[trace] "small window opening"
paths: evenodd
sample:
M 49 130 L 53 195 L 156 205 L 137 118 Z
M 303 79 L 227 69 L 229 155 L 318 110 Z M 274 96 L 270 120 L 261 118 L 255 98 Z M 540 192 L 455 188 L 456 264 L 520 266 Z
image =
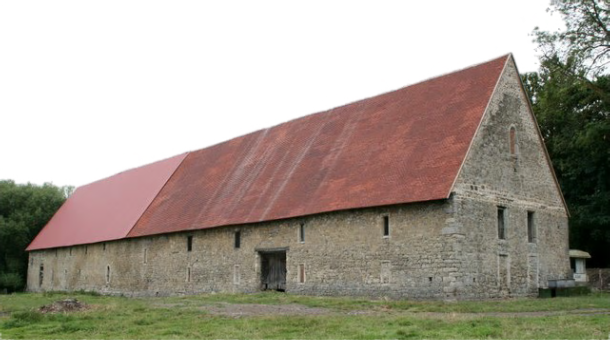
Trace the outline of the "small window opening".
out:
M 476 278 L 473 278 L 473 283 L 476 283 Z
M 514 126 L 512 127 L 511 127 L 509 131 L 510 147 L 510 154 L 514 156 L 518 155 L 517 154 L 517 141 L 516 130 Z
M 299 267 L 299 283 L 305 283 L 305 266 L 304 264 L 300 264 Z
M 431 282 L 433 281 L 433 277 L 428 277 L 428 281 Z
M 106 251 L 106 243 L 103 243 L 103 251 Z
M 147 262 L 147 248 L 144 249 L 143 260 L 144 264 L 148 263 Z
M 70 247 L 69 250 L 69 255 L 72 256 L 72 247 Z
M 505 230 L 505 208 L 501 207 L 498 207 L 497 212 L 497 220 L 498 234 L 498 238 L 503 240 L 506 239 Z
M 305 223 L 300 223 L 299 232 L 299 242 L 304 243 L 305 241 Z
M 236 231 L 234 235 L 234 247 L 237 249 L 241 247 L 241 235 L 240 231 Z
M 187 276 L 186 280 L 187 282 L 191 282 L 191 268 L 189 267 L 187 267 Z
M 190 252 L 192 251 L 193 245 L 193 236 L 187 236 L 187 251 Z
M 389 237 L 390 233 L 390 229 L 389 216 L 384 216 L 383 219 L 383 236 L 385 237 Z
M 89 254 L 88 253 L 88 247 L 89 246 L 85 245 L 85 250 L 84 248 L 85 252 L 85 255 Z
M 537 235 L 536 234 L 536 230 L 534 218 L 534 212 L 528 210 L 527 214 L 528 242 L 531 243 L 535 243 Z
M 108 284 L 110 281 L 110 274 L 111 276 L 110 266 L 107 266 L 106 271 L 106 283 Z
M 39 270 L 39 286 L 42 286 L 44 278 L 44 266 L 41 262 Z

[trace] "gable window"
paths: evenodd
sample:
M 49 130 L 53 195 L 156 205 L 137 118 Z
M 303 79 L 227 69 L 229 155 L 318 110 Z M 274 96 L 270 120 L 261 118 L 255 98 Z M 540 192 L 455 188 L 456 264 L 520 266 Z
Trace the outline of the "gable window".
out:
M 498 234 L 498 238 L 503 240 L 506 239 L 505 224 L 505 208 L 503 207 L 498 207 L 497 210 L 497 222 Z
M 518 151 L 517 145 L 517 141 L 516 128 L 512 125 L 509 130 L 509 143 L 510 153 L 512 156 L 516 156 Z
M 236 231 L 234 235 L 234 248 L 239 249 L 241 245 L 241 235 L 240 231 Z
M 530 243 L 535 243 L 537 235 L 536 234 L 536 229 L 534 217 L 534 212 L 528 210 L 527 215 L 527 221 L 528 241 Z
M 386 238 L 390 236 L 390 227 L 389 216 L 385 215 L 387 216 L 383 216 L 383 237 L 385 237 Z
M 299 230 L 299 241 L 300 243 L 304 243 L 305 241 L 305 223 L 300 223 Z
M 187 236 L 187 251 L 190 252 L 192 251 L 193 245 L 193 236 Z

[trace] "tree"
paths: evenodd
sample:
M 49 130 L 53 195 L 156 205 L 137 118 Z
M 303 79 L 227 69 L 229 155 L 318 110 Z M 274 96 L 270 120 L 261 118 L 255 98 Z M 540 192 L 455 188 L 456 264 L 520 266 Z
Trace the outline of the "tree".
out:
M 557 32 L 546 32 L 536 28 L 533 33 L 542 53 L 540 71 L 523 75 L 524 84 L 529 92 L 531 101 L 556 172 L 571 213 L 571 247 L 583 249 L 592 253 L 591 264 L 595 266 L 610 266 L 610 78 L 607 67 L 610 60 L 610 0 L 552 0 L 550 11 L 561 15 L 565 24 L 565 29 Z
M 606 0 L 552 0 L 549 12 L 561 14 L 566 27 L 564 31 L 551 32 L 543 31 L 538 28 L 534 30 L 535 40 L 543 54 L 542 60 L 557 58 L 563 63 L 567 63 L 569 59 L 575 60 L 585 68 L 585 76 L 594 77 L 603 72 L 610 61 L 610 1 Z
M 20 185 L 8 180 L 1 180 L 0 185 L 0 289 L 18 290 L 24 287 L 27 270 L 28 254 L 24 251 L 28 245 L 64 202 L 67 194 L 73 191 L 70 187 L 57 187 L 48 183 L 41 186 L 30 184 Z
M 524 84 L 528 92 L 556 173 L 569 208 L 571 212 L 570 247 L 586 250 L 592 253 L 591 266 L 610 266 L 610 99 L 610 76 L 600 75 L 594 80 L 587 79 L 586 71 L 575 57 L 563 62 L 559 56 L 543 59 L 539 72 L 522 75 Z

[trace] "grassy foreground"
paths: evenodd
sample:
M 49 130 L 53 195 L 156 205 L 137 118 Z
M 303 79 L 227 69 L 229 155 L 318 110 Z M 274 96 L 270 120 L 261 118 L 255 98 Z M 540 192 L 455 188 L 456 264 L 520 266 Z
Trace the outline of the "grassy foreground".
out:
M 264 293 L 252 295 L 238 295 L 220 294 L 179 297 L 138 299 L 77 294 L 46 293 L 42 294 L 17 294 L 0 296 L 0 339 L 105 339 L 110 338 L 133 339 L 192 339 L 205 338 L 260 339 L 264 338 L 301 339 L 347 338 L 352 339 L 396 339 L 423 338 L 456 339 L 494 338 L 535 339 L 567 338 L 576 339 L 587 338 L 608 339 L 610 335 L 610 295 L 606 294 L 548 299 L 527 299 L 453 303 L 373 300 L 353 298 L 304 297 L 278 293 Z M 45 314 L 39 312 L 37 308 L 65 298 L 76 298 L 90 307 L 83 311 L 69 313 Z M 246 315 L 223 313 L 224 308 L 231 305 L 235 308 L 250 307 L 257 312 Z M 276 308 L 296 305 L 304 311 L 286 315 Z

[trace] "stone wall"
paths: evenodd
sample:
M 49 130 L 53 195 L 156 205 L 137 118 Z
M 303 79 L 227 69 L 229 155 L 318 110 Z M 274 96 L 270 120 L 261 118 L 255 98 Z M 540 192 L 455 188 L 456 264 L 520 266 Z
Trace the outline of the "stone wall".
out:
M 610 291 L 610 268 L 587 268 L 586 271 L 588 278 L 587 285 L 592 289 L 597 290 Z
M 499 82 L 454 188 L 454 195 L 456 214 L 456 246 L 463 257 L 464 267 L 460 268 L 463 295 L 477 297 L 498 296 L 498 289 L 505 295 L 535 295 L 538 287 L 545 288 L 548 280 L 571 279 L 568 251 L 568 219 L 559 189 L 552 174 L 535 121 L 531 113 L 514 64 L 509 61 Z M 498 209 L 504 210 L 505 239 L 500 239 L 498 233 Z M 528 211 L 535 230 L 534 240 L 528 240 Z M 510 128 L 515 130 L 516 144 L 511 151 Z
M 88 290 L 111 294 L 146 295 L 190 294 L 204 292 L 254 292 L 261 290 L 261 252 L 272 250 L 285 249 L 287 274 L 286 291 L 291 293 L 321 295 L 382 296 L 395 298 L 446 299 L 467 299 L 533 295 L 550 280 L 570 278 L 567 214 L 518 78 L 518 74 L 511 60 L 507 65 L 457 179 L 450 198 L 439 201 L 328 213 L 292 219 L 232 227 L 226 227 L 65 248 L 31 252 L 27 287 L 31 291 Z M 505 226 L 505 238 L 500 240 L 498 233 L 499 209 Z M 389 217 L 390 235 L 384 236 L 384 216 Z M 535 237 L 528 239 L 528 223 L 534 223 Z M 511 151 L 510 132 L 512 127 L 516 142 Z M 235 247 L 235 234 L 240 231 L 240 248 Z M 304 225 L 305 241 L 300 240 L 300 225 Z M 192 236 L 192 251 L 187 250 L 188 238 Z
M 287 249 L 287 291 L 300 294 L 385 296 L 397 298 L 442 298 L 446 296 L 444 288 L 448 284 L 446 272 L 447 260 L 453 252 L 441 230 L 453 214 L 448 200 L 435 202 L 330 213 L 303 218 L 232 227 L 228 227 L 136 239 L 123 240 L 85 246 L 31 252 L 28 285 L 30 291 L 88 290 L 112 294 L 147 295 L 189 294 L 203 292 L 259 292 L 261 283 L 260 251 L 282 248 Z M 390 235 L 384 238 L 383 216 L 388 216 L 390 223 Z M 301 222 L 305 225 L 305 241 L 301 243 L 299 232 Z M 235 231 L 240 231 L 241 247 L 235 249 Z M 299 274 L 300 264 L 305 268 L 305 282 L 300 283 Z M 193 236 L 192 252 L 187 250 L 187 236 Z M 44 268 L 41 286 L 39 273 L 41 264 Z

